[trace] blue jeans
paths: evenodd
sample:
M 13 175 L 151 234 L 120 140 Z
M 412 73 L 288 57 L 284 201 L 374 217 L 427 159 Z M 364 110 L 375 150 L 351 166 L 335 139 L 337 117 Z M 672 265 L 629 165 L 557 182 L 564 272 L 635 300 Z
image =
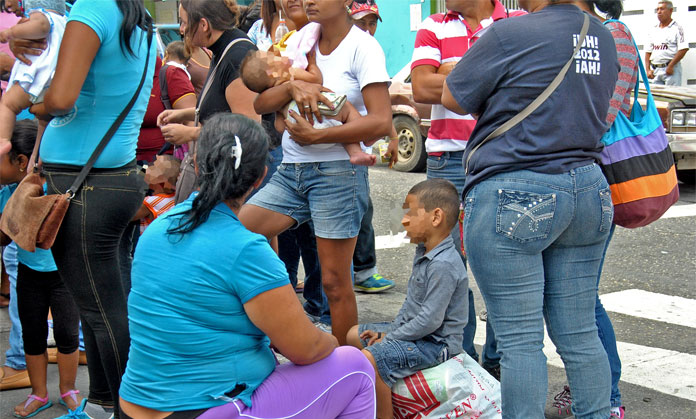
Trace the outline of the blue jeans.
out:
M 420 339 L 416 341 L 408 341 L 386 338 L 379 342 L 367 347 L 367 340 L 360 339 L 362 346 L 373 355 L 379 376 L 389 387 L 393 387 L 396 381 L 414 374 L 421 370 L 433 367 L 442 363 L 449 359 L 449 352 L 445 344 L 439 344 L 426 339 Z M 368 329 L 377 332 L 389 333 L 392 328 L 392 322 L 378 322 L 374 323 L 360 324 L 358 328 L 358 336 Z
M 462 162 L 464 151 L 446 152 L 439 156 L 433 156 L 429 155 L 427 159 L 427 178 L 439 178 L 451 181 L 455 186 L 460 197 L 463 191 L 466 179 Z M 473 291 L 469 289 L 468 294 L 469 312 L 468 321 L 463 332 L 463 341 L 462 346 L 464 351 L 475 360 L 478 361 L 479 357 L 473 342 L 476 330 L 476 312 Z M 482 364 L 486 367 L 496 367 L 500 361 L 500 356 L 497 352 L 496 347 L 495 335 L 490 322 L 486 322 L 486 340 L 482 350 Z M 461 250 L 461 240 L 458 223 L 453 229 L 451 234 L 458 250 Z M 466 266 L 466 257 L 460 253 L 463 261 Z
M 621 375 L 621 363 L 616 344 L 616 338 L 612 323 L 603 306 L 597 292 L 597 297 L 595 307 L 595 315 L 598 334 L 601 341 L 607 354 L 611 373 L 611 407 L 618 407 L 622 406 L 621 394 L 618 387 Z M 607 239 L 600 265 L 600 270 L 597 279 L 597 285 L 598 287 L 607 250 L 614 233 L 616 224 L 612 224 L 609 236 Z
M 682 74 L 681 63 L 676 64 L 674 67 L 672 76 L 666 73 L 666 68 L 653 68 L 654 77 L 651 83 L 659 85 L 668 85 L 677 86 L 681 85 Z
M 74 298 L 80 312 L 88 362 L 89 382 L 89 402 L 103 405 L 109 405 L 118 401 L 118 391 L 127 360 L 130 341 L 128 329 L 127 300 L 130 284 L 130 266 L 126 266 L 121 255 L 129 254 L 132 244 L 129 234 L 130 221 L 142 204 L 146 186 L 133 163 L 120 168 L 110 169 L 92 169 L 83 186 L 71 202 L 52 248 L 52 253 L 62 279 Z M 79 171 L 79 167 L 44 163 L 44 171 L 50 193 L 62 193 L 72 184 Z
M 543 353 L 544 323 L 564 363 L 573 398 L 572 413 L 579 419 L 605 419 L 609 417 L 611 380 L 608 360 L 597 331 L 594 311 L 597 292 L 597 280 L 603 253 L 612 223 L 613 213 L 610 191 L 603 173 L 595 163 L 560 174 L 546 174 L 523 170 L 497 174 L 475 185 L 465 197 L 465 243 L 470 266 L 488 307 L 488 320 L 496 330 L 498 350 L 501 355 L 501 385 L 503 418 L 543 418 L 548 385 L 546 358 Z
M 308 163 L 281 163 L 267 185 L 260 190 L 247 203 L 258 206 L 293 218 L 298 225 L 310 220 L 313 221 L 315 236 L 327 239 L 344 239 L 356 237 L 359 232 L 361 222 L 367 207 L 367 198 L 369 194 L 369 186 L 367 176 L 367 167 L 353 165 L 348 160 Z
M 9 277 L 10 285 L 10 304 L 8 308 L 11 322 L 11 326 L 9 338 L 9 348 L 6 352 L 5 366 L 18 370 L 25 370 L 26 366 L 22 335 L 22 330 L 18 312 L 18 302 L 16 290 L 17 271 L 18 267 L 16 244 L 14 242 L 5 247 L 2 255 L 4 268 Z

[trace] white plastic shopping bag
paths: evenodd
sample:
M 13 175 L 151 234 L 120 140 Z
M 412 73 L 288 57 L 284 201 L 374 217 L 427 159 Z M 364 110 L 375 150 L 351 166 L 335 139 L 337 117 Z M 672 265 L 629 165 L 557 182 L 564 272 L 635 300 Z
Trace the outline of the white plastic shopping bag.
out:
M 500 383 L 465 353 L 454 357 L 444 363 L 432 368 L 424 370 L 396 382 L 392 389 L 392 399 L 395 419 L 441 419 L 464 418 L 495 419 L 501 419 Z

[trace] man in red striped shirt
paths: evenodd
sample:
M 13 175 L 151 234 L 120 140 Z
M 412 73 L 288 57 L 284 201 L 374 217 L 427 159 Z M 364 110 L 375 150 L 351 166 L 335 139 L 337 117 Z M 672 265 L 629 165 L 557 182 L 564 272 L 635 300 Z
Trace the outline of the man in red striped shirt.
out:
M 411 67 L 413 95 L 415 101 L 432 104 L 431 125 L 426 142 L 428 178 L 443 178 L 453 182 L 461 196 L 465 181 L 465 175 L 462 160 L 468 139 L 473 130 L 476 120 L 470 115 L 462 116 L 445 109 L 441 103 L 443 85 L 447 75 L 466 52 L 494 21 L 525 13 L 516 11 L 511 13 L 497 0 L 446 0 L 447 12 L 433 15 L 424 20 L 417 33 Z M 495 339 L 491 327 L 487 325 L 487 338 L 483 349 L 482 362 L 484 367 L 499 379 L 499 357 L 496 351 Z M 473 340 L 476 328 L 476 314 L 472 291 L 469 289 L 469 319 L 464 331 L 463 348 L 472 358 L 478 360 L 478 355 L 473 344 Z M 451 233 L 459 250 L 461 248 L 461 237 L 457 225 Z M 466 260 L 462 253 L 462 260 Z

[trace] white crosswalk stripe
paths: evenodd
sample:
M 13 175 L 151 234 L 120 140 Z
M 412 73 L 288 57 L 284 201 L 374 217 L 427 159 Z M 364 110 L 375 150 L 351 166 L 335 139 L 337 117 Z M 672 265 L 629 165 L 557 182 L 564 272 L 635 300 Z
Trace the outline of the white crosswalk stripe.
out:
M 696 402 L 696 355 L 676 351 L 624 342 L 616 342 L 622 365 L 621 381 L 645 387 L 656 391 Z M 660 321 L 687 327 L 696 327 L 696 300 L 632 289 L 599 296 L 607 311 L 630 315 L 636 317 Z M 544 340 L 544 352 L 548 360 L 548 364 L 563 369 L 563 363 L 547 333 Z M 485 341 L 485 323 L 478 320 L 474 342 L 479 345 L 483 345 Z
M 671 296 L 635 289 L 629 289 L 621 291 L 602 295 L 601 298 L 602 303 L 607 311 L 658 321 L 670 323 L 693 328 L 696 328 L 696 301 L 681 297 Z

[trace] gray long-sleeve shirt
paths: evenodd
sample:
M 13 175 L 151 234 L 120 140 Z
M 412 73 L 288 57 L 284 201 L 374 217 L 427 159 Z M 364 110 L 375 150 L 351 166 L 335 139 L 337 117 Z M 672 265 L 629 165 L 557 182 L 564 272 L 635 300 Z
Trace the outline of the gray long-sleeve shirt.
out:
M 423 244 L 418 246 L 414 259 L 412 275 L 409 280 L 406 299 L 391 327 L 392 331 L 388 333 L 387 338 L 409 341 L 414 341 L 426 338 L 435 342 L 446 344 L 451 355 L 460 353 L 462 349 L 463 330 L 468 318 L 468 281 L 466 268 L 455 246 L 452 238 L 449 236 L 426 254 Z

